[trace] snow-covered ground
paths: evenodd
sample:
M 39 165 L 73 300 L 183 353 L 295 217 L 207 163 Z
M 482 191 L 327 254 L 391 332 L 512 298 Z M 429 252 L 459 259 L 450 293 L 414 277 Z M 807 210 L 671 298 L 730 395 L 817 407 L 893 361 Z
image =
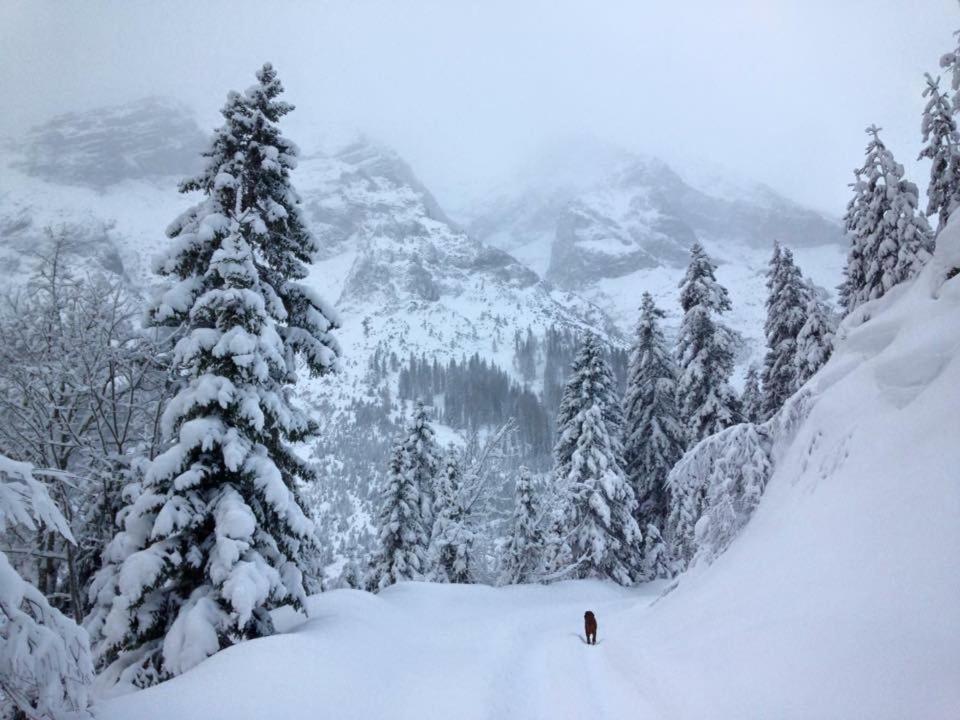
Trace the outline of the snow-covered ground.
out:
M 535 718 L 792 719 L 949 720 L 960 716 L 960 583 L 955 552 L 960 546 L 960 390 L 960 276 L 945 279 L 960 263 L 960 223 L 941 234 L 937 256 L 916 280 L 859 309 L 845 321 L 837 353 L 808 385 L 811 411 L 776 457 L 777 467 L 753 519 L 724 555 L 683 575 L 674 590 L 662 583 L 627 590 L 594 581 L 502 588 L 402 584 L 377 595 L 339 590 L 311 599 L 309 621 L 297 623 L 288 612 L 279 618 L 291 632 L 229 648 L 180 677 L 155 688 L 101 702 L 94 710 L 101 720 L 304 718 Z M 588 648 L 581 639 L 583 612 L 589 608 L 598 615 L 600 644 Z

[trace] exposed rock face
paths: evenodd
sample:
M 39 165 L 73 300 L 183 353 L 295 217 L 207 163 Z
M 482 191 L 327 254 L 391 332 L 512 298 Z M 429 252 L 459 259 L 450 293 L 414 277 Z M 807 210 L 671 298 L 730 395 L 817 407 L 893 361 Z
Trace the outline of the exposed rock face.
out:
M 14 154 L 20 157 L 12 164 L 30 175 L 54 182 L 100 189 L 126 180 L 175 175 L 188 176 L 203 167 L 200 155 L 205 146 L 206 135 L 197 124 L 188 109 L 178 103 L 158 98 L 148 98 L 138 102 L 80 113 L 70 113 L 58 116 L 32 130 L 14 149 Z

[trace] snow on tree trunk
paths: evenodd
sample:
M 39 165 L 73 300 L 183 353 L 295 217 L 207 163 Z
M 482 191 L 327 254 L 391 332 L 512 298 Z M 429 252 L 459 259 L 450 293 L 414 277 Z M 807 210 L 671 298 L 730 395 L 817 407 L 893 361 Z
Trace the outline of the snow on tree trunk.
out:
M 85 711 L 89 701 L 89 687 L 94 677 L 87 633 L 73 621 L 51 606 L 45 596 L 35 587 L 23 579 L 10 563 L 5 553 L 0 550 L 0 713 L 5 714 L 5 704 L 10 703 L 24 716 L 30 718 L 59 717 L 67 713 Z M 0 456 L 0 534 L 19 528 L 32 533 L 42 527 L 61 536 L 68 542 L 74 542 L 66 520 L 41 482 L 35 479 L 31 465 Z
M 289 401 L 299 361 L 315 376 L 336 368 L 339 349 L 331 333 L 337 327 L 335 315 L 312 290 L 301 284 L 318 246 L 305 225 L 289 175 L 296 164 L 297 147 L 281 136 L 277 123 L 293 107 L 277 99 L 283 89 L 269 63 L 256 74 L 258 82 L 243 94 L 230 93 L 222 112 L 225 121 L 212 140 L 205 172 L 181 185 L 181 191 L 200 191 L 205 197 L 167 229 L 173 248 L 158 263 L 157 272 L 174 280 L 149 312 L 154 325 L 185 326 L 186 332 L 176 345 L 173 361 L 185 382 L 163 412 L 162 426 L 173 445 L 153 461 L 112 552 L 124 556 L 117 577 L 118 593 L 107 616 L 98 655 L 117 655 L 125 678 L 141 686 L 185 671 L 225 646 L 273 632 L 268 610 L 286 603 L 301 608 L 305 599 L 303 573 L 315 543 L 314 529 L 302 506 L 297 484 L 317 481 L 311 469 L 291 448 L 314 433 L 317 425 Z

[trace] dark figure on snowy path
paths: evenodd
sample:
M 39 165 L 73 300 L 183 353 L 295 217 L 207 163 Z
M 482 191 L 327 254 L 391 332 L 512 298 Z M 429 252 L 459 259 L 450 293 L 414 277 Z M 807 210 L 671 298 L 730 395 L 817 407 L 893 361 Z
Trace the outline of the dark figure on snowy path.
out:
M 584 618 L 585 632 L 587 643 L 595 645 L 597 636 L 597 621 L 593 612 L 591 611 L 585 611 Z

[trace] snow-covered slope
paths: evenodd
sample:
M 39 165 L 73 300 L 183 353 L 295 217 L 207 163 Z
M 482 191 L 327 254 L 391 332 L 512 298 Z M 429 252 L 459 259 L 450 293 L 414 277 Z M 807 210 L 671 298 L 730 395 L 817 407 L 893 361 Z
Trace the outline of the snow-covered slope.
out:
M 676 591 L 648 610 L 636 609 L 631 616 L 648 657 L 656 657 L 660 690 L 674 699 L 680 717 L 870 718 L 951 718 L 960 711 L 960 576 L 956 550 L 960 545 L 960 413 L 960 222 L 940 235 L 936 257 L 915 281 L 864 307 L 845 321 L 835 356 L 808 384 L 811 412 L 782 451 L 760 506 L 742 534 L 711 567 L 687 574 Z M 691 693 L 686 678 L 714 676 Z
M 356 395 L 355 383 L 366 373 L 370 356 L 377 347 L 402 357 L 424 353 L 443 361 L 477 353 L 512 371 L 513 335 L 530 327 L 539 335 L 550 325 L 598 328 L 613 334 L 618 332 L 601 311 L 573 293 L 559 290 L 543 282 L 534 272 L 503 251 L 476 240 L 454 225 L 443 213 L 434 199 L 395 152 L 363 139 L 330 156 L 313 156 L 302 161 L 296 177 L 306 208 L 325 249 L 325 259 L 317 264 L 312 276 L 319 288 L 335 297 L 344 323 L 341 333 L 346 383 L 340 383 L 345 399 Z
M 293 176 L 310 224 L 323 243 L 322 259 L 313 276 L 318 289 L 343 311 L 349 394 L 362 397 L 369 389 L 352 387 L 365 370 L 372 350 L 384 342 L 402 357 L 411 351 L 445 358 L 478 352 L 512 373 L 512 340 L 515 330 L 590 324 L 615 336 L 631 331 L 641 291 L 649 290 L 668 313 L 668 326 L 678 324 L 677 286 L 690 242 L 698 237 L 721 266 L 717 275 L 730 289 L 735 306 L 728 322 L 747 339 L 740 365 L 761 353 L 765 266 L 774 237 L 795 246 L 802 268 L 821 286 L 832 289 L 840 279 L 843 251 L 836 242 L 837 225 L 762 188 L 745 182 L 722 184 L 701 173 L 682 177 L 662 162 L 598 144 L 566 145 L 562 154 L 539 159 L 522 176 L 491 195 L 449 199 L 461 224 L 451 221 L 435 198 L 396 152 L 362 138 L 335 153 L 306 156 Z M 67 228 L 91 264 L 124 274 L 138 286 L 155 284 L 149 262 L 164 239 L 163 228 L 193 200 L 176 193 L 177 182 L 197 168 L 204 135 L 188 111 L 172 101 L 152 100 L 55 118 L 14 143 L 0 176 L 0 264 L 8 278 L 23 276 L 46 228 Z
M 724 555 L 708 566 L 697 566 L 666 591 L 661 583 L 628 590 L 592 581 L 500 589 L 404 583 L 375 596 L 349 590 L 327 593 L 312 599 L 310 619 L 300 625 L 288 612 L 278 618 L 291 632 L 230 648 L 180 677 L 155 688 L 103 702 L 95 708 L 98 718 L 289 718 L 550 718 L 789 719 L 952 720 L 960 707 L 960 577 L 956 551 L 960 544 L 960 415 L 960 222 L 942 233 L 936 256 L 919 277 L 846 319 L 834 358 L 807 384 L 809 413 L 790 437 L 780 437 L 775 470 L 753 519 Z M 586 647 L 579 634 L 586 608 L 598 614 L 600 644 Z

